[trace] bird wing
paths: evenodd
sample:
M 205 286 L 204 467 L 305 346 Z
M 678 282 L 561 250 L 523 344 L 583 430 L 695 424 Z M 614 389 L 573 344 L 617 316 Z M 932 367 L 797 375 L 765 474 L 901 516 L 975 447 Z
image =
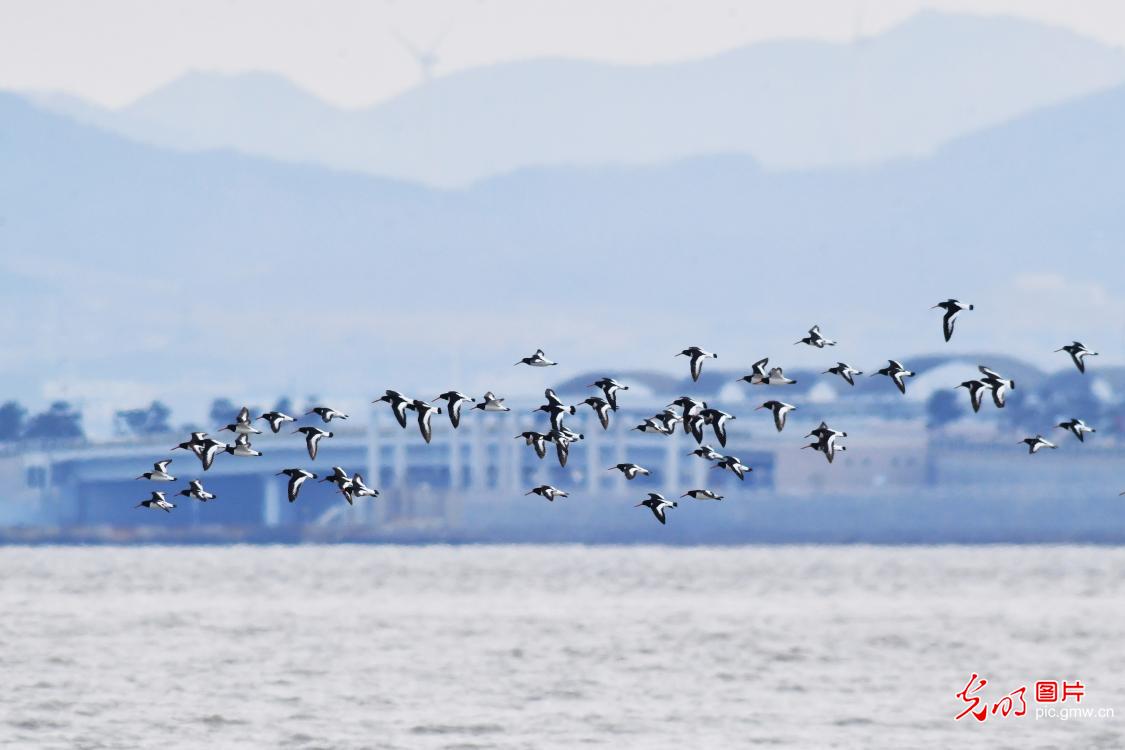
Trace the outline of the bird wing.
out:
M 703 356 L 700 354 L 692 354 L 690 361 L 690 369 L 693 381 L 698 381 L 701 372 Z

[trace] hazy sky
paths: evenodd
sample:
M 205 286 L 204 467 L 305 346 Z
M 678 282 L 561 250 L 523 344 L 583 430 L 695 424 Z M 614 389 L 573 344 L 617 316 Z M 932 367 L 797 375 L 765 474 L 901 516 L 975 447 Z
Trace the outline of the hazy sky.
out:
M 652 63 L 704 56 L 763 39 L 794 37 L 846 40 L 877 33 L 924 8 L 985 14 L 1010 14 L 1063 26 L 1117 46 L 1125 46 L 1125 3 L 1118 0 L 804 0 L 728 2 L 713 0 L 335 0 L 313 2 L 289 0 L 0 0 L 0 89 L 63 90 L 112 106 L 122 105 L 191 69 L 226 72 L 274 70 L 329 101 L 346 106 L 363 106 L 399 93 L 418 82 L 420 71 L 395 33 L 424 48 L 437 44 L 437 73 L 528 57 L 563 56 L 629 63 Z

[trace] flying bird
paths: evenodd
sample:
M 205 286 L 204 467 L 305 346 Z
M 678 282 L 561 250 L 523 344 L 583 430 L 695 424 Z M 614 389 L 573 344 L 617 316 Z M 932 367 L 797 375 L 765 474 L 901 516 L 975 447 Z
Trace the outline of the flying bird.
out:
M 370 497 L 374 498 L 379 496 L 379 490 L 371 488 L 365 484 L 362 475 L 357 472 L 353 476 L 351 480 L 351 494 L 355 497 Z
M 838 342 L 826 338 L 821 333 L 818 325 L 814 325 L 808 332 L 807 336 L 795 342 L 794 345 L 800 344 L 804 344 L 822 349 L 826 346 L 835 346 Z
M 306 480 L 318 478 L 316 474 L 300 468 L 288 468 L 277 473 L 278 476 L 285 475 L 289 477 L 287 490 L 289 503 L 296 502 L 301 486 Z
M 890 377 L 902 394 L 906 393 L 904 378 L 916 376 L 914 372 L 907 370 L 898 362 L 894 360 L 888 360 L 889 364 L 888 366 L 879 370 L 870 376 L 882 375 Z
M 172 448 L 171 450 L 181 449 L 191 451 L 198 459 L 202 451 L 203 444 L 207 439 L 207 433 L 203 432 L 192 432 L 188 441 L 182 442 Z
M 714 461 L 722 459 L 723 455 L 715 451 L 709 445 L 701 445 L 700 447 L 690 452 L 688 455 L 694 455 L 709 461 Z
M 769 409 L 772 413 L 775 426 L 778 433 L 783 430 L 786 423 L 787 414 L 797 408 L 796 406 L 775 400 L 770 400 L 760 405 L 756 410 L 765 409 Z
M 494 393 L 490 391 L 485 393 L 482 398 L 482 402 L 475 404 L 473 408 L 488 412 L 508 412 L 512 410 L 503 404 L 504 399 L 496 397 Z
M 847 451 L 846 446 L 836 444 L 834 438 L 828 438 L 826 439 L 821 439 L 816 442 L 803 446 L 803 448 L 810 448 L 823 453 L 827 459 L 831 464 L 837 451 Z
M 663 525 L 666 523 L 666 509 L 679 506 L 676 501 L 668 501 L 659 493 L 648 493 L 648 497 L 634 507 L 645 507 L 649 508 L 657 520 Z
M 717 354 L 708 352 L 698 347 L 692 346 L 682 351 L 674 356 L 688 356 L 690 359 L 690 370 L 693 381 L 698 381 L 701 374 L 702 363 L 705 358 L 717 358 Z
M 853 376 L 863 374 L 862 371 L 853 368 L 849 365 L 843 362 L 838 362 L 836 366 L 828 369 L 820 374 L 833 374 L 838 375 L 846 381 L 850 385 L 854 387 L 855 383 Z
M 165 482 L 175 481 L 176 478 L 167 472 L 167 468 L 173 459 L 167 459 L 153 464 L 153 471 L 146 472 L 135 479 L 144 479 L 152 481 Z
M 324 423 L 329 423 L 332 419 L 337 418 L 343 420 L 348 419 L 348 415 L 328 407 L 319 406 L 313 408 L 306 413 L 306 415 L 315 414 L 319 416 Z
M 697 500 L 715 500 L 720 501 L 725 498 L 708 489 L 694 489 L 682 494 L 680 498 L 689 496 Z
M 650 471 L 639 465 L 634 463 L 620 463 L 608 469 L 610 471 L 619 471 L 624 475 L 627 480 L 632 480 L 639 475 L 650 476 Z
M 297 419 L 279 411 L 270 411 L 264 413 L 257 418 L 260 420 L 266 420 L 272 432 L 275 434 L 279 433 L 282 425 L 288 422 L 295 422 Z
M 254 457 L 261 456 L 262 453 L 252 448 L 247 434 L 239 434 L 234 445 L 229 445 L 222 448 L 225 452 L 238 457 Z
M 385 402 L 389 404 L 400 427 L 405 428 L 407 424 L 406 410 L 412 400 L 401 393 L 397 391 L 388 389 L 385 394 L 371 403 Z
M 595 396 L 591 396 L 580 402 L 591 407 L 597 416 L 603 428 L 608 430 L 611 406 L 605 399 Z
M 323 430 L 317 427 L 311 426 L 305 426 L 295 430 L 293 434 L 301 433 L 305 436 L 306 446 L 310 459 L 315 461 L 317 455 L 319 442 L 325 438 L 332 438 L 335 433 Z
M 991 390 L 992 398 L 997 408 L 1004 408 L 1005 404 L 1005 395 L 1008 390 L 1015 390 L 1015 380 L 1006 379 L 986 366 L 981 365 L 977 368 L 985 377 L 981 378 L 981 382 L 988 386 Z
M 606 400 L 609 404 L 612 410 L 616 411 L 618 407 L 616 395 L 619 390 L 629 390 L 628 386 L 622 385 L 612 378 L 602 378 L 587 386 L 588 387 L 596 387 L 602 389 Z
M 190 481 L 188 488 L 182 489 L 176 496 L 184 496 L 198 500 L 202 502 L 207 502 L 216 498 L 216 495 L 205 490 L 201 481 L 197 479 Z
M 406 408 L 413 410 L 417 413 L 417 419 L 420 431 L 426 443 L 429 444 L 432 438 L 432 427 L 431 422 L 433 414 L 442 414 L 442 408 L 433 406 L 427 402 L 416 399 Z
M 539 406 L 535 411 L 541 411 L 546 412 L 549 416 L 552 429 L 559 430 L 563 427 L 563 420 L 566 415 L 575 413 L 576 409 L 573 405 L 567 406 L 560 403 L 550 403 Z
M 712 468 L 731 470 L 740 480 L 744 480 L 745 473 L 752 471 L 752 468 L 743 464 L 739 458 L 735 456 L 721 456 Z
M 1085 373 L 1086 368 L 1084 360 L 1088 356 L 1097 356 L 1098 352 L 1089 351 L 1081 342 L 1075 341 L 1072 344 L 1064 346 L 1054 351 L 1059 352 L 1066 351 L 1070 356 L 1080 373 Z
M 1093 433 L 1097 430 L 1088 426 L 1081 419 L 1075 418 L 1070 419 L 1070 420 L 1058 423 L 1056 427 L 1068 430 L 1078 438 L 1080 442 L 1084 442 L 1084 434 L 1088 432 Z
M 164 491 L 152 491 L 150 499 L 142 501 L 135 506 L 137 508 L 143 507 L 151 509 L 159 509 L 169 513 L 176 505 L 166 500 Z
M 966 388 L 970 397 L 972 407 L 974 412 L 979 412 L 983 399 L 985 393 L 991 390 L 992 387 L 980 380 L 968 380 L 959 384 L 956 388 Z
M 352 490 L 353 488 L 352 479 L 342 467 L 335 465 L 332 469 L 332 473 L 319 480 L 321 483 L 328 482 L 335 484 L 342 495 L 349 505 L 354 504 Z
M 459 427 L 462 408 L 464 403 L 475 403 L 476 399 L 454 390 L 440 394 L 435 400 L 445 400 L 447 403 L 447 415 L 454 429 Z
M 527 445 L 533 447 L 537 456 L 541 459 L 545 457 L 547 436 L 535 431 L 526 431 L 514 437 L 517 439 L 524 439 Z
M 768 376 L 764 367 L 769 363 L 769 358 L 767 357 L 759 360 L 752 365 L 752 370 L 751 374 L 743 376 L 739 381 L 744 381 L 752 385 L 757 384 L 766 384 Z
M 526 495 L 536 494 L 552 502 L 558 497 L 568 497 L 570 493 L 549 485 L 544 484 L 531 489 Z
M 722 447 L 726 447 L 727 436 L 726 424 L 727 420 L 735 419 L 735 416 L 717 409 L 709 407 L 701 410 L 699 414 L 703 418 L 705 423 L 711 425 L 716 436 Z
M 643 422 L 631 429 L 647 433 L 652 432 L 664 435 L 668 435 L 672 434 L 671 430 L 666 426 L 662 420 L 655 418 L 646 418 Z
M 1035 437 L 1023 439 L 1021 442 L 1027 444 L 1029 454 L 1036 454 L 1040 449 L 1045 448 L 1057 449 L 1056 445 L 1046 440 L 1040 435 L 1036 435 Z
M 537 349 L 533 355 L 523 358 L 514 364 L 517 366 L 523 364 L 534 367 L 545 367 L 557 365 L 558 363 L 548 359 L 542 349 Z
M 944 341 L 949 342 L 953 334 L 956 318 L 963 310 L 974 310 L 974 304 L 965 304 L 955 299 L 949 299 L 933 306 L 931 309 L 936 309 L 940 308 L 945 310 L 942 322 L 943 326 Z
M 213 464 L 215 457 L 220 453 L 226 451 L 229 446 L 223 442 L 208 438 L 204 438 L 198 445 L 198 451 L 196 454 L 200 461 L 204 471 L 209 470 Z

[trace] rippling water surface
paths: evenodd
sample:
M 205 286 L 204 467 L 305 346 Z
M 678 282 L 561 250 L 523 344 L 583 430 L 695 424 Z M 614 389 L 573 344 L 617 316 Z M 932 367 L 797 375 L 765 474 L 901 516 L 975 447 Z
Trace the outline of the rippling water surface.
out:
M 1125 549 L 1077 547 L 754 547 L 748 548 L 558 547 L 331 547 L 197 548 L 0 548 L 0 745 L 25 748 L 295 747 L 300 748 L 480 748 L 975 747 L 1125 747 Z M 1040 678 L 1079 679 L 1087 686 L 1082 706 L 1115 708 L 1118 719 L 1035 719 L 1033 702 L 1026 717 L 953 722 L 962 705 L 954 697 L 974 670 L 990 680 L 981 694 L 991 699 Z

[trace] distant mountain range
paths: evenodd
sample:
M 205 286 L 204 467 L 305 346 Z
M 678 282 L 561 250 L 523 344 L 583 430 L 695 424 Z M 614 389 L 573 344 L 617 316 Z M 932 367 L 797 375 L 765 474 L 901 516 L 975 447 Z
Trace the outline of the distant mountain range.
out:
M 1125 53 L 1062 30 L 1012 18 L 923 13 L 881 35 L 844 45 L 794 40 L 758 44 L 702 60 L 659 66 L 624 66 L 556 59 L 508 63 L 443 76 L 392 100 L 367 109 L 342 111 L 267 73 L 231 76 L 197 73 L 186 76 L 120 110 L 109 111 L 67 96 L 37 95 L 38 105 L 142 142 L 179 149 L 229 149 L 282 160 L 353 170 L 450 187 L 529 166 L 640 165 L 713 154 L 749 154 L 769 169 L 863 164 L 926 154 L 950 139 L 1002 122 L 1035 109 L 1125 82 Z

